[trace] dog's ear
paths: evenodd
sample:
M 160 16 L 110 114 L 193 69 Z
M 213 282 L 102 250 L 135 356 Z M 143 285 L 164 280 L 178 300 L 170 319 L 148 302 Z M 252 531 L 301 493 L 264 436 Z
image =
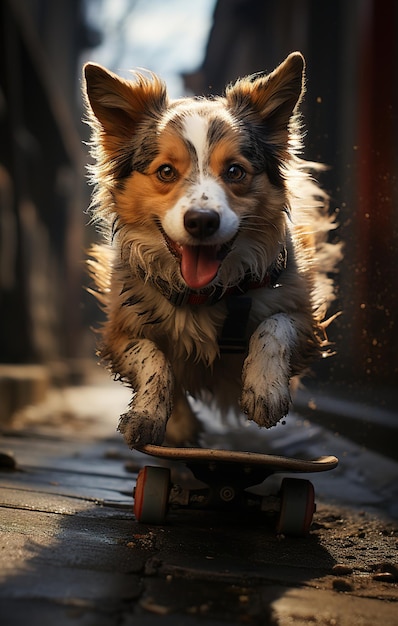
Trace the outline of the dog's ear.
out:
M 137 124 L 145 114 L 151 114 L 161 113 L 167 105 L 167 93 L 165 85 L 158 77 L 153 74 L 148 78 L 140 74 L 135 75 L 136 81 L 125 80 L 97 64 L 87 63 L 84 67 L 84 73 L 85 83 L 83 88 L 88 108 L 93 114 L 90 121 L 95 123 L 94 117 L 106 133 L 116 136 L 125 135 L 127 131 L 130 135 Z
M 259 117 L 266 123 L 268 130 L 276 132 L 287 131 L 290 120 L 301 98 L 304 88 L 304 59 L 300 52 L 293 52 L 270 75 L 256 75 L 239 80 L 233 85 L 228 87 L 226 91 L 226 97 L 230 106 L 237 115 L 250 118 L 254 120 Z

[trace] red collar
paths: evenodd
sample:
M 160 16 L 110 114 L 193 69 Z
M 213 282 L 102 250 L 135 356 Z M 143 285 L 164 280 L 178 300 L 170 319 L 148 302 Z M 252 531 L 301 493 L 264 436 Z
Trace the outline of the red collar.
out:
M 271 275 L 267 272 L 262 281 L 256 281 L 245 278 L 239 285 L 233 286 L 223 291 L 220 287 L 206 290 L 198 291 L 187 289 L 183 292 L 174 292 L 174 298 L 170 298 L 170 301 L 176 306 L 181 306 L 185 304 L 188 304 L 196 306 L 203 305 L 211 305 L 216 303 L 224 297 L 235 295 L 242 295 L 248 291 L 274 285 L 271 285 Z
M 269 268 L 262 280 L 255 280 L 249 272 L 238 285 L 232 286 L 224 290 L 221 286 L 209 287 L 199 291 L 193 290 L 188 288 L 181 290 L 170 289 L 170 285 L 165 281 L 159 277 L 150 280 L 151 284 L 172 304 L 178 307 L 186 305 L 196 306 L 200 306 L 204 305 L 209 306 L 215 304 L 225 297 L 232 296 L 242 295 L 251 290 L 268 287 L 275 288 L 280 286 L 279 278 L 287 264 L 287 250 L 283 247 L 277 258 Z M 138 270 L 139 274 L 143 280 L 147 280 L 143 269 L 138 266 Z

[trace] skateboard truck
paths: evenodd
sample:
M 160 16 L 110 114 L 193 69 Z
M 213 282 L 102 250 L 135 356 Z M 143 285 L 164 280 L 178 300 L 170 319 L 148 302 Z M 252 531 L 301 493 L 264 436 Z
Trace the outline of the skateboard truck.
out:
M 183 461 L 197 479 L 205 483 L 207 487 L 192 489 L 187 489 L 171 483 L 169 468 L 158 466 L 144 466 L 138 474 L 134 495 L 134 513 L 137 521 L 150 524 L 161 524 L 165 521 L 168 509 L 186 508 L 193 509 L 260 511 L 277 517 L 276 531 L 280 534 L 295 536 L 305 536 L 309 531 L 316 508 L 314 488 L 310 481 L 296 478 L 284 478 L 279 493 L 275 496 L 263 496 L 247 491 L 248 488 L 261 483 L 270 476 L 278 472 L 318 472 L 333 469 L 338 463 L 336 457 L 331 456 L 307 461 L 257 453 L 188 448 L 171 448 L 148 445 L 139 450 L 144 453 L 165 459 Z

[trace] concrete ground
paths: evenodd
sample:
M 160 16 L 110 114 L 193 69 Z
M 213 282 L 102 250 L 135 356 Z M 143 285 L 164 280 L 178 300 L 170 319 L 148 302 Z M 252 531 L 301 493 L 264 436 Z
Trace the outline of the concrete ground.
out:
M 138 524 L 132 512 L 132 492 L 138 468 L 149 461 L 143 454 L 129 451 L 115 430 L 119 413 L 125 408 L 130 395 L 121 386 L 98 374 L 88 385 L 50 392 L 45 403 L 21 411 L 16 422 L 4 428 L 0 446 L 0 623 L 5 626 L 40 625 L 75 626 L 169 626 L 219 626 L 227 624 L 361 626 L 398 625 L 398 462 L 358 445 L 294 413 L 273 430 L 264 432 L 253 426 L 215 423 L 202 411 L 207 427 L 204 445 L 252 450 L 309 458 L 332 453 L 340 458 L 339 467 L 331 472 L 309 476 L 316 487 L 318 507 L 309 537 L 297 539 L 277 536 L 272 525 L 261 516 L 203 511 L 172 511 L 162 526 Z M 179 465 L 173 465 L 173 480 L 186 479 Z M 272 490 L 278 487 L 272 477 L 260 489 Z

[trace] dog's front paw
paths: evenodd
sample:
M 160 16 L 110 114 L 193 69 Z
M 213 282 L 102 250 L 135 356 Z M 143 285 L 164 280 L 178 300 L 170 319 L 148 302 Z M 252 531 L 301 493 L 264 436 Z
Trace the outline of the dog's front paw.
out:
M 164 439 L 167 421 L 166 417 L 152 414 L 147 410 L 136 411 L 133 405 L 128 412 L 121 415 L 118 430 L 122 433 L 127 444 L 131 448 L 136 448 L 148 444 L 161 445 Z
M 258 393 L 253 387 L 247 387 L 243 389 L 241 396 L 240 403 L 242 411 L 246 414 L 249 419 L 254 421 L 261 427 L 269 428 L 275 425 L 288 413 L 291 399 L 288 384 L 273 385 L 262 393 Z
M 250 342 L 249 353 L 244 363 L 242 374 L 242 392 L 240 402 L 241 408 L 248 418 L 256 422 L 259 426 L 269 428 L 273 426 L 288 413 L 291 399 L 289 386 L 290 372 L 290 356 L 296 341 L 296 331 L 292 319 L 284 314 L 276 314 L 261 324 L 253 334 Z
M 127 346 L 122 363 L 124 367 L 119 372 L 135 391 L 128 411 L 121 416 L 118 429 L 123 434 L 127 444 L 131 448 L 140 447 L 147 444 L 162 444 L 165 435 L 166 425 L 172 410 L 174 386 L 174 380 L 171 367 L 165 356 L 152 341 L 145 339 L 138 339 Z
M 147 389 L 147 394 L 136 394 L 131 401 L 129 410 L 120 417 L 118 429 L 124 436 L 126 442 L 130 448 L 136 448 L 147 444 L 162 445 L 165 435 L 166 427 L 172 408 L 172 402 L 169 394 L 162 393 L 158 390 L 156 398 L 151 396 Z

